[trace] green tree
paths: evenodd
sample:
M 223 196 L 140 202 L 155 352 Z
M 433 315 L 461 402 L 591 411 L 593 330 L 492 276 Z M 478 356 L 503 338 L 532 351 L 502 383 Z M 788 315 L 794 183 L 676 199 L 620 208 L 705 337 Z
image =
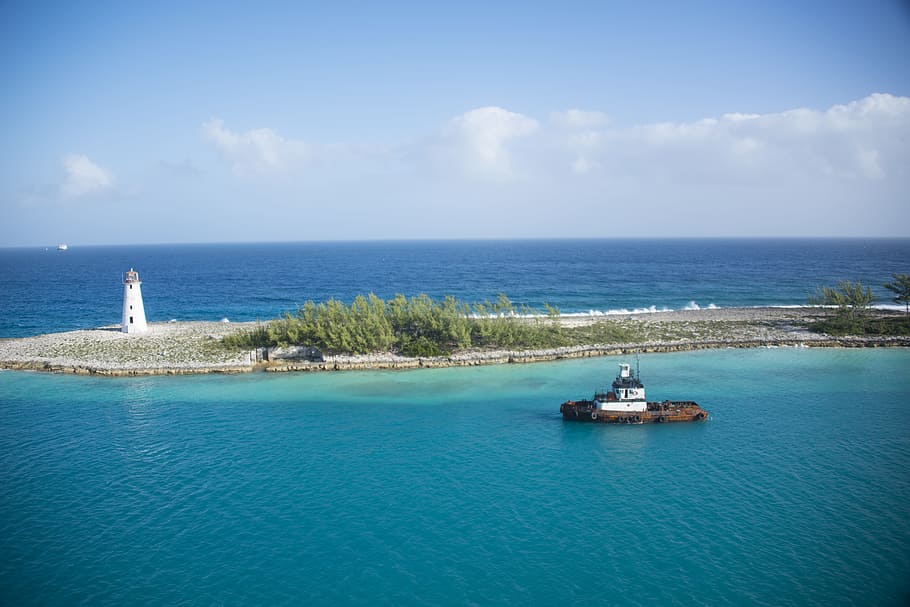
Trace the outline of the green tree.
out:
M 551 321 L 555 322 L 559 322 L 561 314 L 560 309 L 556 306 L 552 306 L 547 303 L 544 303 L 544 307 L 548 317 Z
M 448 295 L 439 302 L 424 294 L 409 298 L 399 294 L 387 302 L 371 293 L 356 296 L 350 305 L 333 298 L 319 304 L 309 301 L 298 307 L 295 314 L 289 313 L 253 330 L 241 332 L 224 340 L 227 346 L 311 345 L 331 353 L 395 352 L 412 356 L 435 356 L 448 354 L 455 350 L 476 347 L 538 347 L 568 344 L 568 335 L 558 323 L 559 309 L 547 305 L 547 320 L 526 305 L 515 306 L 503 293 L 494 301 L 471 305 Z
M 828 330 L 834 329 L 838 332 L 865 332 L 865 320 L 874 297 L 870 287 L 864 287 L 860 281 L 854 282 L 847 280 L 841 280 L 836 287 L 822 286 L 809 299 L 811 304 L 832 307 L 836 308 L 834 321 L 821 328 Z
M 895 294 L 894 301 L 905 305 L 905 314 L 910 318 L 910 275 L 893 273 L 892 275 L 894 282 L 884 284 L 883 286 Z

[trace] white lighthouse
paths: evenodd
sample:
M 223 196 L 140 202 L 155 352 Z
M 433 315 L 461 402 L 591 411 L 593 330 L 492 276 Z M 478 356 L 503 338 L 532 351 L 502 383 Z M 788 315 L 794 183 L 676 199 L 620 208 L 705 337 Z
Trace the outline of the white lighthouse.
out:
M 122 332 L 131 334 L 134 333 L 143 333 L 148 330 L 141 292 L 141 282 L 137 273 L 132 267 L 129 271 L 124 273 L 123 278 L 124 290 L 122 320 Z

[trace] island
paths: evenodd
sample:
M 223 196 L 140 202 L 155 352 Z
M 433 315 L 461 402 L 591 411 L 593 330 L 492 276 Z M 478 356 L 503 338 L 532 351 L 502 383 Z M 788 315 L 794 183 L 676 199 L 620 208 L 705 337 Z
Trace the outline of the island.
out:
M 302 356 L 300 347 L 279 345 L 254 347 L 231 346 L 232 336 L 262 330 L 262 323 L 190 322 L 149 323 L 145 334 L 124 334 L 119 325 L 20 338 L 0 339 L 0 368 L 107 376 L 174 375 L 178 374 L 356 370 L 373 369 L 409 369 L 533 362 L 635 353 L 668 352 L 715 348 L 792 347 L 857 347 L 910 346 L 910 336 L 853 335 L 839 336 L 810 331 L 808 327 L 828 313 L 821 307 L 765 307 L 757 308 L 724 308 L 638 313 L 618 315 L 559 315 L 516 319 L 524 323 L 558 323 L 561 327 L 599 329 L 590 335 L 621 335 L 621 339 L 548 348 L 470 348 L 436 356 L 408 356 L 386 352 L 359 354 L 326 353 L 321 361 Z M 901 313 L 881 311 L 877 313 L 889 318 Z

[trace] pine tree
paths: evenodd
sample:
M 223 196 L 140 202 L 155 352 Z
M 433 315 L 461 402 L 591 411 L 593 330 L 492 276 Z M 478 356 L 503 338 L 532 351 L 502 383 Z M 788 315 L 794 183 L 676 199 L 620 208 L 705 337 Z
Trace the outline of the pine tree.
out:
M 894 302 L 905 304 L 905 314 L 910 318 L 910 275 L 893 273 L 892 276 L 895 282 L 883 284 L 885 288 L 895 293 Z

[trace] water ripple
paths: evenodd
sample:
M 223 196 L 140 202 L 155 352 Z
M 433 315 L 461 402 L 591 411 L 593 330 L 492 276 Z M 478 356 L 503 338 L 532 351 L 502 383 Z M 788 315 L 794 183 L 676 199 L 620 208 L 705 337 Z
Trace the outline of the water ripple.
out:
M 611 360 L 433 372 L 279 377 L 169 378 L 97 382 L 76 378 L 8 373 L 0 375 L 0 604 L 239 604 L 244 603 L 354 605 L 546 604 L 703 605 L 899 604 L 907 595 L 910 566 L 910 427 L 901 409 L 910 391 L 909 352 L 748 351 L 652 356 L 642 361 L 663 391 L 692 392 L 711 406 L 712 418 L 705 424 L 625 427 L 564 423 L 553 412 L 563 398 L 593 384 Z M 832 399 L 847 389 L 842 367 L 863 369 L 863 391 Z M 714 376 L 712 386 L 675 384 L 684 378 Z M 455 381 L 463 388 L 438 400 L 439 389 Z M 793 393 L 793 374 L 803 378 L 801 393 Z

